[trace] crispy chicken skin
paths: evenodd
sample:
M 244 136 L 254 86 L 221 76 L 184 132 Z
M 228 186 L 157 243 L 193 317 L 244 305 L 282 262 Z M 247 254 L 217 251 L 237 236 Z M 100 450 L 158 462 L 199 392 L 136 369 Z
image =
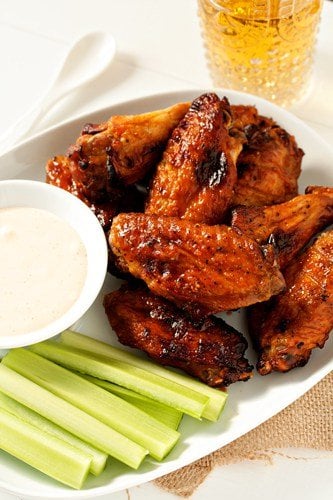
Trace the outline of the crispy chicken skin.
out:
M 284 372 L 306 364 L 314 348 L 323 347 L 333 326 L 333 230 L 324 233 L 302 254 L 300 258 L 293 261 L 285 270 L 286 290 L 265 304 L 259 304 L 250 308 L 249 315 L 249 322 L 250 332 L 259 353 L 257 368 L 261 375 L 265 375 L 273 371 Z
M 328 186 L 321 186 L 315 185 L 311 185 L 305 188 L 305 194 L 327 194 L 328 196 L 332 196 L 333 188 Z
M 257 109 L 253 106 L 243 105 L 230 105 L 232 120 L 229 129 L 229 147 L 233 154 L 232 155 L 236 165 L 239 160 L 239 156 L 245 145 L 247 145 L 252 134 L 256 130 L 265 123 L 266 126 L 274 124 L 273 120 L 259 116 Z
M 233 121 L 232 127 L 243 132 L 245 136 L 249 128 L 250 127 L 259 125 L 262 119 L 259 115 L 257 110 L 255 106 L 243 105 L 231 105 L 231 109 L 232 113 Z M 269 121 L 273 124 L 273 119 Z
M 93 202 L 84 194 L 84 190 L 82 184 L 73 180 L 69 164 L 70 162 L 69 158 L 65 156 L 57 156 L 47 161 L 46 167 L 46 182 L 66 190 L 83 201 L 91 209 L 98 219 L 105 231 L 110 228 L 113 217 L 120 212 L 139 210 L 143 208 L 143 199 L 138 190 L 131 186 L 126 188 L 114 182 L 113 188 L 109 190 L 108 196 L 104 200 L 97 202 Z
M 144 287 L 134 288 L 124 284 L 119 290 L 110 293 L 104 297 L 104 306 L 111 325 L 121 343 L 142 350 L 161 364 L 180 368 L 211 386 L 216 387 L 223 387 L 240 380 L 245 381 L 251 377 L 253 368 L 244 357 L 244 353 L 247 347 L 247 341 L 242 335 L 219 318 L 213 317 L 197 319 L 190 318 L 182 311 L 166 300 L 153 294 Z
M 133 184 L 144 177 L 148 171 L 156 164 L 173 129 L 183 117 L 189 108 L 189 103 L 179 103 L 168 108 L 139 115 L 119 116 L 113 116 L 106 122 L 97 125 L 91 124 L 86 124 L 75 144 L 70 147 L 67 154 L 70 159 L 70 168 L 74 181 L 82 184 L 84 193 L 91 201 L 99 201 L 105 198 L 113 184 L 115 179 L 125 185 Z
M 87 204 L 90 204 L 83 193 L 82 184 L 74 182 L 70 169 L 70 160 L 65 156 L 60 155 L 52 158 L 47 161 L 45 169 L 46 171 L 46 179 L 47 183 L 48 183 L 61 188 L 69 192 L 75 196 L 79 198 Z
M 269 241 L 274 243 L 278 253 L 277 257 L 280 267 L 284 268 L 294 257 L 310 240 L 316 234 L 322 229 L 333 223 L 333 188 L 316 186 L 307 188 L 308 194 L 300 195 L 285 203 L 270 206 L 256 207 L 238 207 L 233 210 L 231 223 L 232 227 L 261 244 L 265 244 Z
M 153 292 L 181 306 L 195 309 L 197 306 L 202 313 L 209 314 L 225 310 L 235 309 L 265 300 L 282 290 L 284 286 L 284 280 L 275 262 L 275 255 L 272 246 L 261 247 L 252 240 L 236 233 L 232 228 L 225 226 L 210 226 L 176 218 L 143 214 L 121 214 L 114 218 L 109 237 L 110 246 L 117 259 L 117 265 L 122 271 L 131 273 L 134 277 L 142 279 Z
M 255 121 L 255 114 L 251 113 L 254 123 L 249 123 L 250 116 L 249 111 L 245 109 L 243 123 L 247 123 L 243 128 L 246 137 L 246 141 L 238 158 L 237 165 L 238 179 L 235 189 L 232 205 L 261 206 L 282 203 L 292 198 L 298 194 L 298 178 L 300 174 L 303 151 L 298 148 L 294 137 L 288 133 L 269 118 L 258 116 L 258 122 Z M 236 124 L 241 128 L 242 121 L 240 107 L 236 112 Z
M 194 100 L 185 116 L 174 130 L 167 144 L 163 157 L 156 170 L 150 188 L 145 213 L 172 216 L 209 224 L 220 223 L 231 200 L 237 176 L 235 158 L 239 153 L 239 147 L 233 152 L 228 133 L 228 129 L 231 123 L 231 111 L 229 103 L 226 98 L 220 99 L 215 93 L 208 93 L 200 96 Z

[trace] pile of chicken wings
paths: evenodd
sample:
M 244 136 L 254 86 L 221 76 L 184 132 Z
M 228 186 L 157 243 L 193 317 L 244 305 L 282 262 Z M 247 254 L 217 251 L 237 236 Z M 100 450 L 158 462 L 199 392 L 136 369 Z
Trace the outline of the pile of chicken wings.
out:
M 328 228 L 333 222 L 333 187 L 309 186 L 304 194 L 297 194 L 303 153 L 292 136 L 271 118 L 261 116 L 254 106 L 231 105 L 226 97 L 221 99 L 214 93 L 205 93 L 190 103 L 180 103 L 165 109 L 139 115 L 113 116 L 102 124 L 86 124 L 80 136 L 64 155 L 51 158 L 46 164 L 47 182 L 67 190 L 85 202 L 97 216 L 105 231 L 109 244 L 109 271 L 127 280 L 120 289 L 105 295 L 104 306 L 111 326 L 123 344 L 140 349 L 161 364 L 181 368 L 211 386 L 222 388 L 234 382 L 247 380 L 253 375 L 253 368 L 244 355 L 248 345 L 244 336 L 214 314 L 246 307 L 250 337 L 258 354 L 257 369 L 262 376 L 274 371 L 284 372 L 306 363 L 315 347 L 323 347 L 333 326 L 333 230 Z

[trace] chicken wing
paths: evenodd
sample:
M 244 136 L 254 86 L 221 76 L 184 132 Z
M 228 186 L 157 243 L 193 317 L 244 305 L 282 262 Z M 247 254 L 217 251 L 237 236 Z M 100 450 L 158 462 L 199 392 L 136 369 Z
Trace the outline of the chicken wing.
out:
M 284 280 L 275 262 L 275 254 L 272 246 L 261 247 L 254 241 L 236 233 L 233 229 L 226 226 L 210 226 L 176 218 L 143 214 L 120 214 L 113 221 L 110 232 L 109 243 L 121 270 L 143 280 L 153 292 L 183 307 L 199 308 L 201 313 L 210 314 L 220 311 L 234 309 L 268 299 L 272 295 L 282 290 L 284 286 Z
M 69 165 L 70 161 L 68 157 L 64 156 L 57 156 L 47 161 L 46 167 L 46 182 L 66 190 L 83 201 L 92 211 L 96 216 L 106 232 L 110 228 L 113 217 L 120 212 L 143 210 L 143 196 L 132 185 L 125 188 L 116 183 L 109 190 L 108 196 L 103 200 L 96 202 L 91 201 L 84 193 L 82 183 L 74 181 Z
M 180 368 L 211 386 L 216 387 L 222 387 L 241 380 L 248 380 L 252 375 L 252 367 L 244 357 L 244 353 L 247 347 L 247 341 L 242 335 L 219 318 L 213 317 L 197 319 L 191 319 L 182 311 L 169 302 L 151 293 L 144 287 L 134 288 L 124 284 L 120 289 L 105 296 L 104 305 L 111 326 L 117 335 L 120 342 L 126 345 L 140 349 L 161 364 Z
M 168 143 L 166 149 L 154 175 L 150 188 L 145 213 L 178 217 L 198 222 L 213 224 L 221 222 L 224 214 L 231 200 L 237 176 L 234 156 L 238 156 L 239 149 L 234 153 L 229 142 L 228 128 L 231 122 L 231 111 L 230 106 L 226 98 L 220 100 L 216 94 L 211 93 L 202 95 L 195 99 L 185 116 L 174 130 Z
M 248 110 L 243 110 L 245 117 L 243 121 L 245 125 L 244 130 L 246 137 L 242 151 L 238 157 L 237 166 L 238 178 L 232 203 L 233 206 L 237 205 L 258 206 L 282 203 L 297 195 L 298 191 L 298 178 L 300 174 L 303 151 L 299 149 L 293 136 L 289 134 L 272 120 L 258 115 L 258 123 L 255 122 L 255 114 L 251 113 L 254 123 L 246 123 L 252 118 Z M 238 128 L 242 126 L 242 119 L 239 115 L 237 122 L 237 113 L 241 116 L 242 108 L 235 111 Z
M 90 204 L 83 193 L 83 189 L 81 184 L 74 182 L 70 169 L 70 160 L 64 156 L 60 155 L 48 160 L 45 167 L 46 173 L 46 179 L 47 183 L 54 185 L 67 191 L 79 198 L 87 204 Z
M 233 119 L 232 128 L 244 133 L 246 139 L 252 127 L 258 127 L 261 122 L 263 118 L 259 115 L 256 107 L 248 105 L 231 105 L 232 115 Z M 267 119 L 267 123 L 274 124 L 273 120 Z
M 255 207 L 237 207 L 232 212 L 232 227 L 263 245 L 269 241 L 273 242 L 276 247 L 278 253 L 277 257 L 280 267 L 284 268 L 305 245 L 309 242 L 312 237 L 322 229 L 333 223 L 333 188 L 321 187 L 308 187 L 307 194 L 298 196 L 285 203 L 271 206 Z
M 323 347 L 333 326 L 333 230 L 324 233 L 302 254 L 300 258 L 293 261 L 285 270 L 286 290 L 266 303 L 251 307 L 249 313 L 249 322 L 250 332 L 259 353 L 257 368 L 261 375 L 265 375 L 273 371 L 286 372 L 298 366 L 302 366 L 306 364 L 314 348 Z
M 90 124 L 85 125 L 80 136 L 74 145 L 69 148 L 67 154 L 70 159 L 70 168 L 74 181 L 82 184 L 85 195 L 92 201 L 98 201 L 105 198 L 116 179 L 125 185 L 133 184 L 144 177 L 149 169 L 155 166 L 172 131 L 185 114 L 189 107 L 189 103 L 180 103 L 165 109 L 139 115 L 119 116 L 112 116 L 108 121 L 98 125 Z

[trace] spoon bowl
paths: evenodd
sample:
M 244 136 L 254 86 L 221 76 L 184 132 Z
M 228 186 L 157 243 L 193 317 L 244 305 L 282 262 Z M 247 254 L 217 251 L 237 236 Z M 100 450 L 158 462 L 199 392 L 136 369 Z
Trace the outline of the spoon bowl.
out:
M 43 101 L 43 110 L 44 112 L 51 107 L 60 99 L 64 97 L 69 93 L 89 83 L 100 75 L 109 65 L 113 59 L 116 51 L 115 40 L 111 34 L 104 32 L 92 32 L 85 35 L 74 43 L 69 50 L 53 83 Z

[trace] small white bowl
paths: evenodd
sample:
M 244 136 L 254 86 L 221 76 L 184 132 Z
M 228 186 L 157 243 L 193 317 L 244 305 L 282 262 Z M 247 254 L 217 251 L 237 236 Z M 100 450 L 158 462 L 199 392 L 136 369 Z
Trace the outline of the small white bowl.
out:
M 25 334 L 9 335 L 0 335 L 0 348 L 5 349 L 33 344 L 54 336 L 73 325 L 89 308 L 96 298 L 103 284 L 106 274 L 108 255 L 106 237 L 100 224 L 90 209 L 79 199 L 62 189 L 42 182 L 27 180 L 6 180 L 0 182 L 0 208 L 11 207 L 31 207 L 45 210 L 59 217 L 68 223 L 75 229 L 84 244 L 87 255 L 87 276 L 82 290 L 77 300 L 67 312 L 59 318 L 42 328 Z

